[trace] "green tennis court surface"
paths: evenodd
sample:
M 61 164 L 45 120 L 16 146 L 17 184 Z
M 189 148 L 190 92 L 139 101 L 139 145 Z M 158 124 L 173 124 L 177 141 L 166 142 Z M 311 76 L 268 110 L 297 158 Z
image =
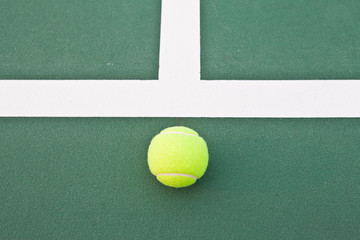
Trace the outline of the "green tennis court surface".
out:
M 125 118 L 1 118 L 0 123 L 0 152 L 1 200 L 0 209 L 1 239 L 194 239 L 357 239 L 359 235 L 360 212 L 359 208 L 360 194 L 360 154 L 359 150 L 360 130 L 358 119 L 219 119 Z M 210 154 L 209 167 L 204 177 L 191 187 L 184 189 L 173 189 L 163 186 L 151 175 L 146 162 L 147 147 L 152 137 L 165 127 L 181 124 L 196 129 L 207 141 Z
M 358 239 L 360 218 L 360 130 L 359 119 L 292 119 L 188 118 L 0 118 L 0 239 L 350 239 Z M 360 79 L 360 3 L 356 0 L 334 1 L 291 1 L 279 0 L 239 1 L 201 0 L 201 58 L 202 80 L 281 79 Z M 94 1 L 46 1 L 2 0 L 0 10 L 0 79 L 158 79 L 161 1 L 118 1 L 114 0 Z M 161 185 L 149 171 L 146 161 L 147 148 L 153 136 L 166 127 L 180 125 L 193 128 L 207 141 L 210 155 L 209 167 L 204 177 L 191 187 L 183 189 L 172 189 Z
M 0 10 L 0 79 L 157 79 L 160 27 L 160 18 L 161 0 L 146 2 L 137 0 L 127 1 L 106 0 L 102 1 L 63 0 L 59 1 L 49 1 L 35 0 L 31 1 L 17 0 L 2 0 Z
M 201 41 L 202 79 L 359 79 L 360 75 L 360 2 L 356 0 L 332 1 L 323 0 L 313 1 L 260 0 L 256 1 L 220 0 L 201 0 Z M 139 0 L 127 1 L 105 0 L 101 1 L 45 1 L 3 0 L 0 9 L 0 79 L 157 79 L 158 72 L 161 0 L 145 2 Z
M 259 0 L 255 1 L 247 0 L 231 0 L 227 1 L 217 0 L 201 0 L 202 13 L 202 79 L 280 79 L 284 80 L 291 79 L 360 79 L 360 0 L 331 1 L 324 0 L 316 1 Z

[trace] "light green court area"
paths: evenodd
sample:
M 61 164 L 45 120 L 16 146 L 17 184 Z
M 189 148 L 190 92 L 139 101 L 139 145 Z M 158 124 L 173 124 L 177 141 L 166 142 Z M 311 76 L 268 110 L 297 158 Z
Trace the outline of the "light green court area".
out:
M 278 0 L 230 0 L 226 1 L 218 0 L 201 0 L 202 55 L 202 79 L 246 79 L 250 80 L 265 79 L 360 79 L 360 1 L 356 0 L 333 1 L 323 0 L 302 0 L 298 1 Z
M 159 64 L 161 0 L 144 2 L 139 0 L 125 1 L 108 0 L 98 1 L 76 0 L 48 1 L 2 0 L 0 11 L 0 79 L 157 79 Z M 247 0 L 201 0 L 201 62 L 202 79 L 221 79 L 225 80 L 250 79 L 360 79 L 360 2 L 356 0 L 333 1 L 321 0 L 314 1 L 262 0 L 253 1 Z
M 161 0 L 155 0 L 145 3 L 139 0 L 126 1 L 108 0 L 99 1 L 89 0 L 75 0 L 49 1 L 35 0 L 31 1 L 21 0 L 2 0 L 0 11 L 0 79 L 157 79 L 158 71 Z

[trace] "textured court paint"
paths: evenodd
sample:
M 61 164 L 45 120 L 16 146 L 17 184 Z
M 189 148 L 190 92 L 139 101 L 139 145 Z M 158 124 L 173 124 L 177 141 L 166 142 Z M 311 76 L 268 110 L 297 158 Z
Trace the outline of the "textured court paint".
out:
M 181 239 L 311 239 L 341 239 L 356 240 L 360 234 L 360 184 L 360 119 L 225 119 L 127 118 L 0 118 L 0 239 Z M 155 133 L 169 126 L 179 125 L 179 122 L 198 131 L 207 141 L 211 158 L 207 172 L 203 178 L 191 187 L 178 190 L 160 185 L 149 172 L 146 161 L 148 144 Z
M 360 99 L 359 90 L 360 81 L 356 80 L 352 81 L 291 81 L 194 81 L 181 73 L 178 79 L 163 79 L 157 81 L 126 81 L 62 81 L 16 81 L 12 80 L 0 81 L 0 116 L 44 116 L 91 117 L 95 116 L 110 117 L 303 117 L 360 117 L 359 107 Z M 319 68 L 306 58 L 312 56 L 325 58 L 331 61 L 336 58 L 336 64 L 329 65 L 331 69 L 326 69 L 322 71 L 330 74 L 328 78 L 333 79 L 339 79 L 348 78 L 346 74 L 338 77 L 331 73 L 344 71 L 355 72 L 346 68 L 353 63 L 355 69 L 359 70 L 357 39 L 359 18 L 357 12 L 360 8 L 356 7 L 359 3 L 352 0 L 329 3 L 330 8 L 336 12 L 330 11 L 329 18 L 331 29 L 337 33 L 330 36 L 326 31 L 320 42 L 321 47 L 331 49 L 322 51 L 332 56 L 324 56 L 311 52 L 306 52 L 305 57 L 301 62 L 309 62 L 311 66 L 306 66 L 304 71 L 300 69 L 301 74 L 311 70 L 311 78 L 320 78 L 317 72 L 321 67 L 315 71 L 311 67 Z M 184 60 L 185 53 L 190 52 L 189 56 L 198 51 L 198 41 L 192 40 L 194 36 L 198 36 L 198 5 L 194 3 L 199 1 L 166 0 L 162 2 L 165 7 L 163 16 L 172 16 L 170 22 L 179 27 L 186 21 L 185 27 L 179 31 L 175 31 L 170 26 L 170 35 L 162 32 L 162 36 L 172 36 L 168 40 L 174 41 L 169 46 L 177 45 L 176 52 L 183 54 L 180 63 L 192 63 Z M 302 2 L 290 3 L 278 1 L 240 1 L 234 5 L 229 2 L 224 3 L 225 12 L 237 11 L 236 4 L 245 4 L 253 15 L 252 18 L 260 19 L 260 30 L 264 26 L 296 17 L 297 24 L 306 24 L 298 29 L 307 31 L 309 23 L 301 20 L 302 13 L 317 17 L 316 11 L 320 9 L 316 3 L 328 6 L 326 1 L 320 1 L 309 4 Z M 283 70 L 278 68 L 281 64 L 271 54 L 265 66 L 272 70 L 264 72 L 269 74 L 263 79 L 284 79 Z M 241 74 L 245 73 L 234 60 L 226 56 L 209 68 L 219 70 L 222 64 L 227 64 L 226 75 L 241 69 Z M 251 53 L 257 61 L 245 59 L 246 64 L 241 61 L 240 66 L 245 66 L 249 62 L 256 69 L 250 70 L 257 73 L 263 71 L 263 58 Z M 187 73 L 188 68 L 176 63 L 176 55 L 168 54 L 172 60 L 170 65 Z M 266 9 L 271 18 L 265 20 L 253 8 L 261 10 Z M 266 52 L 263 48 L 267 49 L 271 42 L 271 37 L 266 39 L 266 45 L 258 44 L 260 53 Z M 24 13 L 20 11 L 7 11 L 4 18 L 3 26 L 7 26 L 8 21 L 7 12 L 15 15 Z M 215 14 L 203 14 L 207 12 L 206 7 L 202 14 L 203 22 L 208 22 L 206 16 L 213 18 L 220 17 Z M 344 43 L 336 41 L 338 27 L 342 28 L 338 32 L 345 36 Z M 202 39 L 214 40 L 217 38 L 206 36 L 209 29 L 205 28 L 202 35 Z M 266 27 L 271 34 L 275 34 L 275 38 L 286 41 L 286 38 L 278 37 L 278 32 Z M 232 16 L 237 20 L 244 16 L 237 14 L 220 14 L 224 16 Z M 22 9 L 27 9 L 25 5 L 18 5 L 16 1 L 8 2 Z M 283 54 L 283 49 L 276 51 L 270 47 L 270 53 Z M 219 10 L 217 1 L 211 1 L 214 10 Z M 342 30 L 353 33 L 356 38 L 348 37 Z M 219 39 L 223 36 L 236 40 L 232 35 L 228 36 L 220 32 Z M 184 36 L 188 34 L 187 29 L 192 37 L 183 42 Z M 293 60 L 284 58 L 282 62 L 294 64 Z M 246 39 L 250 42 L 256 42 L 257 36 L 251 34 L 255 39 Z M 308 78 L 300 76 L 286 77 L 292 79 Z M 283 76 L 273 77 L 273 70 Z M 302 36 L 296 39 L 301 41 L 306 34 L 297 34 Z M 331 51 L 344 53 L 339 57 Z M 87 9 L 80 6 L 77 10 L 81 12 Z M 317 64 L 330 63 L 325 61 L 318 61 Z M 44 4 L 48 7 L 52 6 L 53 2 Z M 19 61 L 15 61 L 14 65 L 21 66 Z M 113 66 L 112 62 L 107 62 L 106 66 Z M 108 8 L 109 4 L 102 4 L 102 7 Z M 167 71 L 170 75 L 179 72 Z M 249 74 L 245 79 L 254 79 Z M 205 7 L 210 1 L 203 1 Z M 350 21 L 336 21 L 344 18 Z M 213 22 L 209 21 L 210 26 L 215 26 Z M 294 59 L 296 67 L 302 65 L 297 63 Z M 297 27 L 290 33 L 296 33 Z M 89 77 L 83 74 L 82 79 Z M 232 44 L 224 44 L 231 48 Z M 106 74 L 98 78 L 106 78 Z M 280 40 L 277 44 L 283 46 Z M 221 46 L 216 42 L 215 47 Z M 300 11 L 303 7 L 307 11 Z M 166 18 L 165 25 L 170 18 Z M 128 59 L 121 59 L 128 63 Z M 131 63 L 131 67 L 138 65 Z M 56 78 L 63 78 L 56 74 Z M 260 75 L 255 79 L 262 79 Z M 170 15 L 167 9 L 172 10 Z M 255 25 L 259 23 L 252 20 Z M 283 29 L 280 24 L 279 31 Z M 31 69 L 35 66 L 28 65 Z M 129 4 L 122 2 L 117 4 Z M 234 79 L 242 79 L 241 76 Z M 35 11 L 40 11 L 41 7 Z M 193 42 L 195 47 L 191 47 Z M 294 69 L 290 69 L 292 74 Z M 122 77 L 127 78 L 126 74 Z M 270 9 L 274 7 L 279 9 Z
M 36 0 L 29 1 L 23 0 L 2 0 L 0 10 L 0 79 L 158 79 L 160 23 L 160 13 L 161 1 L 157 0 L 146 2 L 139 0 L 126 1 L 110 0 L 95 1 L 73 0 L 50 1 Z
M 297 79 L 360 79 L 360 49 L 359 45 L 360 31 L 360 2 L 356 0 L 332 1 L 323 0 L 313 1 L 260 0 L 256 1 L 218 0 L 201 0 L 201 60 L 202 79 Z M 156 79 L 158 74 L 160 17 L 160 0 L 150 1 L 145 4 L 141 0 L 127 1 L 104 0 L 100 2 L 96 1 L 52 1 L 2 0 L 0 11 L 0 79 L 89 79 Z
M 308 1 L 304 0 L 293 1 L 283 0 L 241 0 L 201 0 L 201 69 L 202 79 L 247 80 L 271 79 L 275 80 L 304 79 L 360 79 L 360 0 L 331 1 L 327 0 Z

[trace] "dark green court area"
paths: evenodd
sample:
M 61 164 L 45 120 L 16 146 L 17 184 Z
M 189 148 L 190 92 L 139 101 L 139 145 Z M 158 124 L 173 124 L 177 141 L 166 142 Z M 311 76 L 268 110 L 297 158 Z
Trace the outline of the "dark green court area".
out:
M 358 239 L 360 216 L 360 130 L 359 119 L 252 119 L 102 118 L 0 118 L 0 239 L 7 239 L 313 239 Z M 208 142 L 210 160 L 207 172 L 195 185 L 184 189 L 174 189 L 163 186 L 151 175 L 146 162 L 147 147 L 152 137 L 165 127 L 183 124 L 194 129 Z

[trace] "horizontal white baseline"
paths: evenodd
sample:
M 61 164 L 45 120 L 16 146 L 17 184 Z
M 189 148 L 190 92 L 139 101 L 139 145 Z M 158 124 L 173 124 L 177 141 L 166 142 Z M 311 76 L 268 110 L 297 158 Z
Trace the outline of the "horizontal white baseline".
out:
M 0 116 L 5 117 L 99 117 L 278 117 L 299 118 L 322 117 L 360 117 L 360 80 L 326 80 L 286 81 L 197 81 L 180 83 L 156 81 L 120 80 L 53 80 L 49 81 L 39 80 L 0 80 Z

